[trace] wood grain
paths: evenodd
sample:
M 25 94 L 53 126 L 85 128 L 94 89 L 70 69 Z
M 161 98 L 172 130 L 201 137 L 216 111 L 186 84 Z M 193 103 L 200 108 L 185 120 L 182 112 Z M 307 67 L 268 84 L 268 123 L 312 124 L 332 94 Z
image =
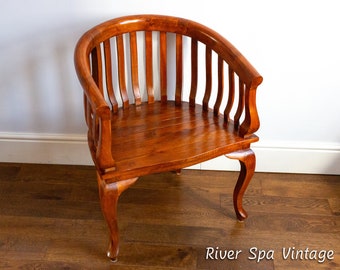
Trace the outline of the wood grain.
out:
M 93 27 L 83 34 L 77 43 L 74 55 L 75 68 L 84 93 L 85 121 L 88 127 L 88 144 L 97 173 L 101 205 L 104 217 L 110 229 L 110 243 L 107 255 L 113 262 L 117 259 L 119 248 L 119 235 L 116 210 L 121 191 L 126 189 L 140 177 L 149 174 L 173 171 L 178 172 L 182 169 L 223 155 L 240 160 L 241 170 L 233 194 L 234 208 L 237 218 L 242 222 L 248 215 L 242 204 L 243 196 L 254 173 L 256 160 L 254 152 L 250 148 L 251 144 L 259 139 L 254 133 L 259 129 L 259 119 L 256 107 L 256 90 L 262 81 L 262 77 L 249 62 L 229 41 L 213 30 L 199 23 L 179 17 L 156 15 L 131 15 L 110 20 Z M 198 86 L 198 67 L 205 69 L 205 86 Z M 238 103 L 234 105 L 234 77 L 239 78 Z M 160 84 L 153 82 L 153 74 L 160 74 Z M 236 107 L 236 114 L 231 118 L 229 111 L 232 107 Z M 188 87 L 184 82 L 191 79 L 190 93 L 188 96 Z M 225 75 L 231 81 L 227 85 L 233 89 L 224 86 Z M 205 55 L 198 54 L 198 47 L 205 49 Z M 187 42 L 191 42 L 191 53 L 186 48 Z M 224 71 L 224 66 L 228 66 L 228 77 Z M 111 43 L 116 45 L 115 53 L 111 48 Z M 146 46 L 143 50 L 138 44 L 142 43 Z M 222 102 L 227 104 L 225 108 L 220 108 Z M 173 88 L 168 82 L 175 82 Z M 146 91 L 148 95 L 143 95 L 142 89 Z M 192 69 L 186 69 L 189 63 Z
M 10 164 L 0 163 L 0 269 L 154 269 L 273 269 L 278 270 L 289 269 L 340 269 L 340 223 L 338 211 L 340 176 L 289 174 L 277 174 L 255 173 L 244 198 L 244 204 L 250 214 L 248 219 L 241 223 L 236 221 L 232 209 L 232 191 L 237 172 L 226 172 L 183 170 L 181 174 L 169 173 L 155 174 L 143 177 L 122 195 L 118 209 L 121 231 L 121 254 L 117 263 L 112 264 L 102 251 L 106 249 L 108 229 L 102 217 L 98 196 L 98 187 L 94 180 L 95 168 L 91 166 L 39 165 L 33 164 Z M 321 263 L 311 260 L 284 260 L 281 255 L 282 247 L 288 247 L 335 250 L 334 259 Z M 209 260 L 205 259 L 207 247 L 218 247 L 222 250 L 243 250 L 238 260 Z M 274 260 L 264 260 L 258 263 L 248 259 L 251 247 L 275 251 Z

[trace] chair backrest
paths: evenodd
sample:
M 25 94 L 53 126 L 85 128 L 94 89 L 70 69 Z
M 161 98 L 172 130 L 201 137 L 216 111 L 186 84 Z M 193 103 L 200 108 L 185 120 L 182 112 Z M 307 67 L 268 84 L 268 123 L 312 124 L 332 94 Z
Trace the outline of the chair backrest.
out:
M 255 94 L 257 86 L 262 82 L 262 78 L 249 62 L 244 58 L 238 50 L 219 34 L 203 25 L 189 20 L 174 17 L 157 15 L 136 15 L 114 19 L 101 24 L 86 32 L 78 42 L 75 52 L 75 63 L 78 76 L 85 92 L 85 109 L 87 122 L 94 118 L 92 114 L 107 114 L 108 107 L 112 112 L 116 112 L 120 106 L 127 108 L 132 104 L 138 105 L 145 101 L 151 103 L 158 99 L 164 102 L 170 99 L 175 100 L 176 104 L 180 104 L 183 100 L 188 101 L 193 106 L 197 103 L 203 104 L 203 109 L 213 108 L 215 114 L 222 112 L 226 121 L 233 121 L 236 130 L 242 122 L 240 133 L 244 136 L 254 132 L 260 127 L 255 102 Z

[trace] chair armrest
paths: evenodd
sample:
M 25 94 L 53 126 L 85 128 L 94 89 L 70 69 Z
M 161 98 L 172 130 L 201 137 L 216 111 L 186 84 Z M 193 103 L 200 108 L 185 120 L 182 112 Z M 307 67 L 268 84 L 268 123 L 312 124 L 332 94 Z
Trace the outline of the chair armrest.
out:
M 241 137 L 246 137 L 254 133 L 259 129 L 260 125 L 259 117 L 258 115 L 256 103 L 256 90 L 257 86 L 252 88 L 250 88 L 246 87 L 245 94 L 245 117 L 239 129 L 239 133 Z
M 240 113 L 244 110 L 244 119 L 240 126 L 237 118 L 236 123 L 240 137 L 246 137 L 251 135 L 259 129 L 260 123 L 256 103 L 256 95 L 257 87 L 263 82 L 263 78 L 246 58 L 228 41 L 217 33 L 215 33 L 220 39 L 221 44 L 221 49 L 220 54 L 239 78 L 242 85 L 242 89 L 244 89 L 244 96 L 242 96 L 244 104 L 239 103 L 239 107 Z M 241 95 L 239 97 L 241 100 Z M 219 51 L 219 48 L 216 49 Z
M 75 50 L 74 61 L 77 74 L 78 77 L 84 92 L 84 99 L 85 117 L 88 128 L 88 140 L 91 152 L 92 158 L 98 170 L 104 173 L 115 170 L 115 162 L 112 156 L 111 147 L 111 112 L 110 108 L 106 102 L 102 93 L 91 74 L 88 58 L 85 56 L 89 54 L 84 53 L 87 49 L 83 46 L 84 42 L 78 42 Z M 82 37 L 86 39 L 86 36 Z
M 219 57 L 225 61 L 229 67 L 231 71 L 237 75 L 242 83 L 242 93 L 239 97 L 243 100 L 238 104 L 237 115 L 234 120 L 235 125 L 241 137 L 247 137 L 259 129 L 259 119 L 256 107 L 256 88 L 262 83 L 263 79 L 262 77 L 247 59 L 241 54 L 239 50 L 235 47 L 224 37 L 215 31 L 201 24 L 180 18 L 180 25 L 183 30 L 182 31 L 187 35 L 204 43 L 209 48 L 217 53 Z M 230 107 L 225 119 L 229 122 L 229 114 L 233 101 L 230 99 Z M 241 115 L 244 111 L 244 120 L 239 126 L 239 118 Z

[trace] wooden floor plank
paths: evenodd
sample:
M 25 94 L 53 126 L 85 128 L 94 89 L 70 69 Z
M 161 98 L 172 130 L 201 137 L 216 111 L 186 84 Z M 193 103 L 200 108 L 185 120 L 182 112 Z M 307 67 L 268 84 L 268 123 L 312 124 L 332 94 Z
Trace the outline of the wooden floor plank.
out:
M 308 175 L 308 176 L 297 174 L 263 174 L 261 181 L 266 183 L 263 186 L 263 194 L 271 196 L 293 197 L 302 198 L 325 198 L 326 193 L 328 198 L 338 198 L 340 193 L 340 187 L 339 183 L 340 179 L 340 176 L 336 175 L 327 176 L 327 177 L 320 175 Z
M 340 189 L 340 176 L 256 173 L 245 195 L 244 206 L 250 216 L 243 222 L 236 221 L 232 203 L 232 192 L 238 176 L 237 172 L 227 172 L 184 170 L 180 176 L 173 173 L 163 173 L 143 177 L 122 195 L 118 209 L 121 244 L 119 261 L 113 265 L 105 256 L 108 238 L 107 228 L 101 213 L 94 167 L 90 166 L 77 166 L 0 163 L 0 269 L 149 269 L 153 270 L 166 269 L 266 269 L 272 270 L 309 269 L 340 269 L 340 217 L 339 213 Z M 321 263 L 312 259 L 285 259 L 282 254 L 283 248 L 301 250 L 309 249 L 334 251 L 334 258 L 328 259 Z M 237 259 L 221 257 L 212 258 L 207 255 L 208 247 L 216 251 L 240 251 Z M 260 257 L 252 258 L 258 252 L 266 252 L 268 257 L 257 261 Z M 269 258 L 272 251 L 274 258 Z

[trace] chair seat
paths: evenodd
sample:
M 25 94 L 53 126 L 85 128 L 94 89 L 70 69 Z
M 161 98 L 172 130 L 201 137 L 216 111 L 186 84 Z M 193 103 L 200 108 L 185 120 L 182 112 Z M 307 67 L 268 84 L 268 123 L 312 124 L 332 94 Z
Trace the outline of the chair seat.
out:
M 236 150 L 248 148 L 251 143 L 257 141 L 258 137 L 254 135 L 246 138 L 240 137 L 234 129 L 234 125 L 231 123 L 226 124 L 223 120 L 223 115 L 214 116 L 212 111 L 202 111 L 202 105 L 197 105 L 191 108 L 188 103 L 183 101 L 181 105 L 176 105 L 172 100 L 165 103 L 157 102 L 151 104 L 143 103 L 139 106 L 132 105 L 127 109 L 121 109 L 112 115 L 112 153 L 113 157 L 116 162 L 116 169 L 111 175 L 117 180 L 121 180 L 141 176 L 151 173 L 175 170 L 202 162 L 210 159 Z

